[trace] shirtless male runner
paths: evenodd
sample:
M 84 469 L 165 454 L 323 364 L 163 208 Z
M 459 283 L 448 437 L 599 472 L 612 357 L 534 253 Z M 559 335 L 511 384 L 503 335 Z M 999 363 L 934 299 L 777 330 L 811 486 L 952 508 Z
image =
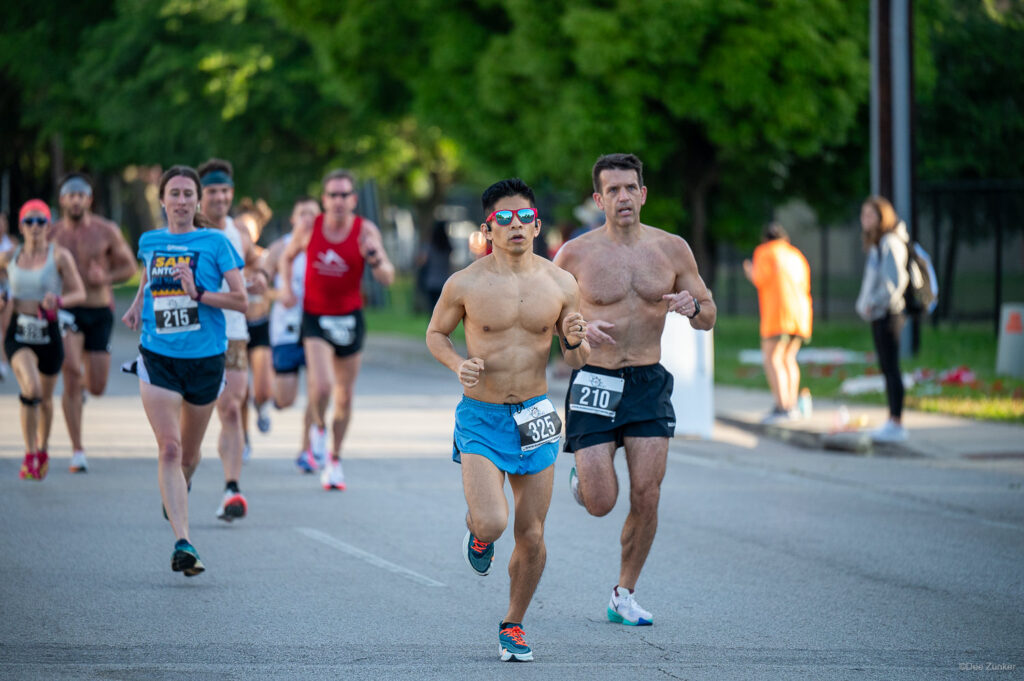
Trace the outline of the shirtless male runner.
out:
M 110 338 L 113 326 L 112 285 L 126 281 L 136 273 L 136 261 L 117 224 L 91 213 L 93 189 L 85 174 L 73 173 L 64 178 L 59 191 L 59 201 L 62 217 L 53 227 L 56 242 L 70 251 L 85 285 L 86 297 L 84 304 L 62 310 L 61 317 L 64 334 L 63 390 L 62 405 L 72 449 L 70 472 L 87 472 L 87 461 L 82 437 L 84 389 L 98 397 L 105 392 L 110 366 Z
M 674 379 L 660 363 L 661 337 L 667 313 L 685 314 L 694 329 L 711 330 L 716 320 L 716 307 L 699 274 L 692 251 L 684 239 L 640 222 L 640 211 L 647 198 L 640 160 L 633 154 L 612 154 L 599 157 L 592 170 L 595 203 L 606 215 L 605 225 L 564 244 L 554 262 L 577 277 L 582 295 L 581 309 L 588 322 L 587 338 L 593 349 L 588 365 L 572 373 L 566 404 L 566 451 L 574 452 L 576 465 L 571 474 L 571 487 L 576 500 L 595 516 L 607 515 L 615 505 L 619 487 L 612 460 L 618 447 L 625 447 L 630 480 L 630 510 L 622 529 L 620 574 L 606 612 L 610 621 L 630 625 L 652 625 L 654 617 L 636 603 L 633 593 L 656 532 L 660 486 L 665 472 L 669 439 L 674 434 L 675 416 L 670 402 Z
M 451 276 L 444 287 L 427 330 L 426 344 L 435 358 L 457 374 L 465 392 L 456 410 L 453 460 L 461 463 L 464 492 L 468 507 L 462 555 L 476 573 L 484 576 L 490 571 L 495 542 L 506 529 L 509 511 L 503 487 L 506 475 L 513 493 L 515 508 L 515 544 L 509 564 L 510 594 L 508 610 L 499 626 L 499 653 L 502 660 L 533 660 L 532 651 L 526 643 L 521 623 L 545 566 L 544 523 L 550 501 L 562 422 L 547 395 L 546 367 L 553 335 L 559 336 L 566 361 L 577 369 L 585 364 L 591 349 L 585 339 L 587 324 L 579 311 L 579 290 L 573 276 L 533 253 L 533 241 L 541 231 L 532 190 L 519 178 L 497 182 L 482 194 L 485 221 L 479 229 L 493 245 L 493 252 Z M 462 357 L 455 349 L 449 336 L 462 321 L 469 358 Z

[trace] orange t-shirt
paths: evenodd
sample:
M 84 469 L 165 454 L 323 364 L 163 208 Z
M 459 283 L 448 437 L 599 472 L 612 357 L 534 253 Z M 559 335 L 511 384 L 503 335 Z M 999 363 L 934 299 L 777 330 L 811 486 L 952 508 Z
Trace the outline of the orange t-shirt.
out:
M 808 340 L 811 336 L 813 311 L 810 290 L 810 269 L 807 260 L 799 250 L 784 240 L 774 239 L 759 246 L 754 250 L 752 280 L 758 292 L 760 311 L 760 334 L 762 338 L 769 338 L 783 334 L 798 336 Z

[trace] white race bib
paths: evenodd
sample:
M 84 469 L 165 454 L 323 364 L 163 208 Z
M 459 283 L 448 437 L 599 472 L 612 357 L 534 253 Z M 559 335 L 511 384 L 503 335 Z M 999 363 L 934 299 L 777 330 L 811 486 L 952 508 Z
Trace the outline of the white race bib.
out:
M 49 343 L 50 339 L 47 321 L 34 316 L 18 313 L 16 321 L 16 327 L 14 337 L 15 341 L 29 345 L 45 345 Z
M 355 315 L 344 315 L 342 316 L 323 316 L 319 317 L 319 325 L 329 340 L 334 344 L 338 346 L 349 346 L 355 341 L 357 321 Z
M 570 388 L 569 410 L 614 418 L 621 399 L 625 382 L 623 378 L 594 373 L 586 371 L 579 371 L 576 376 Z
M 153 307 L 156 324 L 156 333 L 161 334 L 171 334 L 197 330 L 201 328 L 198 313 L 198 303 L 187 295 L 153 297 Z
M 526 452 L 532 451 L 545 444 L 558 441 L 560 436 L 562 424 L 555 408 L 549 399 L 546 398 L 512 415 L 520 436 L 521 451 Z

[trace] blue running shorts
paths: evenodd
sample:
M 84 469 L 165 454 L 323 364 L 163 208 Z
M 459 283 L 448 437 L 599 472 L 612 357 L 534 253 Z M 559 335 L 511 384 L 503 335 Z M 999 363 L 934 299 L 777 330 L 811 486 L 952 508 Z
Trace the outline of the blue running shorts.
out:
M 561 429 L 561 421 L 553 405 L 545 394 L 518 404 L 503 404 L 484 402 L 463 396 L 456 410 L 452 461 L 461 463 L 460 453 L 471 453 L 486 457 L 500 470 L 510 474 L 522 475 L 539 473 L 553 464 L 557 458 Z

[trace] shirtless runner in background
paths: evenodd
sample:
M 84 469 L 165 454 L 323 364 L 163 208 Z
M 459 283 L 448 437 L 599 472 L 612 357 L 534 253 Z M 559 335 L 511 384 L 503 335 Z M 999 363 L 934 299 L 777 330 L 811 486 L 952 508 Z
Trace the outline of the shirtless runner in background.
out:
M 87 461 L 82 437 L 84 389 L 98 397 L 105 392 L 110 366 L 110 339 L 113 326 L 113 300 L 112 285 L 126 281 L 136 273 L 136 260 L 116 223 L 91 213 L 93 190 L 87 175 L 73 172 L 61 182 L 59 200 L 62 217 L 53 227 L 56 242 L 70 251 L 85 285 L 86 301 L 80 305 L 63 310 L 61 314 L 64 348 L 62 406 L 72 447 L 71 472 L 87 472 Z

